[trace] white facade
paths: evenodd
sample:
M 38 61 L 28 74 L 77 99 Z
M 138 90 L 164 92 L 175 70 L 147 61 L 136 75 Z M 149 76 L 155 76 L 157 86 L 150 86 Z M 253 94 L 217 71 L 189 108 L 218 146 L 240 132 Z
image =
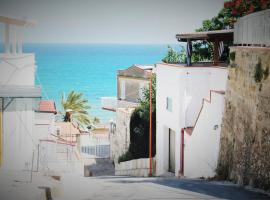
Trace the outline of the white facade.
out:
M 49 139 L 53 137 L 50 135 L 55 133 L 55 114 L 53 113 L 39 112 L 35 112 L 35 134 L 36 134 L 38 138 L 43 139 Z
M 184 135 L 185 140 L 184 153 L 184 176 L 191 177 L 212 176 L 214 172 L 217 160 L 217 156 L 219 149 L 219 140 L 222 111 L 224 106 L 223 93 L 225 91 L 227 78 L 227 69 L 220 67 L 184 67 L 179 65 L 157 64 L 157 92 L 156 96 L 157 116 L 157 130 L 156 145 L 157 175 L 165 174 L 169 171 L 173 172 L 176 176 L 180 175 L 181 169 L 181 155 L 182 151 L 181 130 L 184 128 L 195 127 L 191 136 L 186 133 Z M 204 98 L 209 99 L 211 90 L 218 91 L 217 96 L 212 97 L 210 105 L 202 107 Z M 209 156 L 214 157 L 211 161 L 208 160 Z M 197 170 L 202 167 L 206 168 L 201 171 Z M 207 166 L 206 162 L 211 162 Z M 216 128 L 213 132 L 213 126 Z M 168 99 L 170 105 L 168 106 Z M 211 171 L 209 168 L 211 165 Z
M 33 159 L 37 154 L 37 147 L 38 139 L 34 129 L 35 119 L 35 115 L 34 111 L 37 107 L 37 101 L 41 96 L 41 89 L 35 86 L 35 73 L 36 67 L 34 54 L 26 54 L 22 53 L 22 47 L 19 26 L 23 26 L 28 24 L 26 21 L 13 19 L 8 19 L 4 17 L 0 17 L 0 22 L 5 23 L 4 42 L 5 40 L 5 53 L 0 54 L 0 96 L 2 109 L 0 110 L 2 117 L 2 126 L 0 132 L 1 142 L 0 146 L 1 150 L 1 169 L 14 170 L 31 170 L 33 166 Z

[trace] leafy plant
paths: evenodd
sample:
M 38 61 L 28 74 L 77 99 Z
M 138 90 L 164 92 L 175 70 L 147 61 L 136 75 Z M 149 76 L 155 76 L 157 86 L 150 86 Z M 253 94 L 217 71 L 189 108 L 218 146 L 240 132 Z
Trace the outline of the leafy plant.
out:
M 170 46 L 168 46 L 168 50 L 167 54 L 162 60 L 163 62 L 168 63 L 179 63 L 180 61 L 180 54 L 176 51 Z
M 133 159 L 133 158 L 132 154 L 128 151 L 127 152 L 123 154 L 120 156 L 119 155 L 118 162 L 118 163 L 128 161 Z
M 130 141 L 129 152 L 133 155 L 133 159 L 144 158 L 148 157 L 149 155 L 149 114 L 150 116 L 149 109 L 149 104 L 150 96 L 149 89 L 145 89 L 144 92 L 144 97 L 140 102 L 140 106 L 133 111 L 130 121 Z M 156 136 L 156 79 L 155 74 L 152 78 L 152 145 L 153 143 L 152 150 L 152 156 L 154 156 L 156 151 L 156 144 L 155 146 Z
M 230 52 L 229 56 L 230 58 L 230 60 L 235 61 L 235 57 L 236 53 L 234 52 Z
M 264 69 L 263 71 L 261 64 L 261 62 L 260 59 L 255 68 L 255 72 L 254 76 L 255 82 L 259 83 L 263 79 L 264 73 Z
M 71 116 L 72 114 L 72 118 L 84 125 L 89 125 L 90 123 L 90 118 L 87 110 L 91 108 L 90 107 L 87 99 L 83 97 L 83 93 L 79 93 L 74 91 L 71 91 L 66 98 L 64 94 L 62 94 L 61 99 L 61 104 L 65 114 L 64 119 L 64 121 L 71 121 Z

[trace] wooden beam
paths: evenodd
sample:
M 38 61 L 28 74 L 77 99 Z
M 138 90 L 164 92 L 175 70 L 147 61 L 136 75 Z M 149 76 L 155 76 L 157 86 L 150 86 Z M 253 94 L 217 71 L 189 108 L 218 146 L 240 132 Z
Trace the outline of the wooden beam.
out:
M 213 65 L 216 66 L 218 65 L 219 57 L 219 41 L 216 39 L 214 42 L 214 49 L 213 62 L 214 60 Z
M 8 24 L 18 26 L 25 26 L 29 27 L 28 26 L 32 27 L 36 25 L 36 22 L 28 20 L 18 19 L 8 17 L 2 16 L 0 16 L 0 23 Z

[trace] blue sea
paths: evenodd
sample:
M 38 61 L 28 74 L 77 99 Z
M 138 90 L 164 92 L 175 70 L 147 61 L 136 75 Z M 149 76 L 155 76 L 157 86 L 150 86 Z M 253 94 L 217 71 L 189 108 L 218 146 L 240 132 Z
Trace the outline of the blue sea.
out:
M 91 108 L 89 112 L 92 117 L 98 117 L 102 122 L 106 122 L 114 116 L 114 113 L 107 111 L 101 109 L 100 97 L 109 96 L 116 96 L 116 74 L 117 70 L 126 68 L 134 64 L 153 64 L 159 62 L 165 55 L 167 51 L 167 45 L 118 45 L 84 44 L 24 44 L 24 52 L 31 52 L 35 53 L 36 57 L 37 72 L 36 73 L 36 84 L 42 85 L 43 92 L 42 94 L 44 99 L 51 99 L 55 100 L 58 110 L 61 110 L 60 98 L 62 93 L 68 94 L 69 92 L 73 90 L 84 93 L 85 96 L 89 101 Z M 180 46 L 172 45 L 179 50 L 180 50 Z

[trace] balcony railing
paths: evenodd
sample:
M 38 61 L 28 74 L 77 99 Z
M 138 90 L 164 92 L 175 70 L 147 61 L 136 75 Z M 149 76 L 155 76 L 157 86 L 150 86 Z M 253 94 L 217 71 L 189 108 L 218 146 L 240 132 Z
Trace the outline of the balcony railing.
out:
M 117 97 L 101 97 L 101 105 L 103 109 L 112 111 L 116 111 L 117 108 L 121 108 L 136 107 L 138 106 L 138 103 L 131 102 L 123 100 L 118 100 Z
M 238 20 L 234 25 L 234 44 L 237 45 L 243 45 L 264 46 L 270 46 L 270 9 L 266 10 L 250 14 L 239 19 Z

